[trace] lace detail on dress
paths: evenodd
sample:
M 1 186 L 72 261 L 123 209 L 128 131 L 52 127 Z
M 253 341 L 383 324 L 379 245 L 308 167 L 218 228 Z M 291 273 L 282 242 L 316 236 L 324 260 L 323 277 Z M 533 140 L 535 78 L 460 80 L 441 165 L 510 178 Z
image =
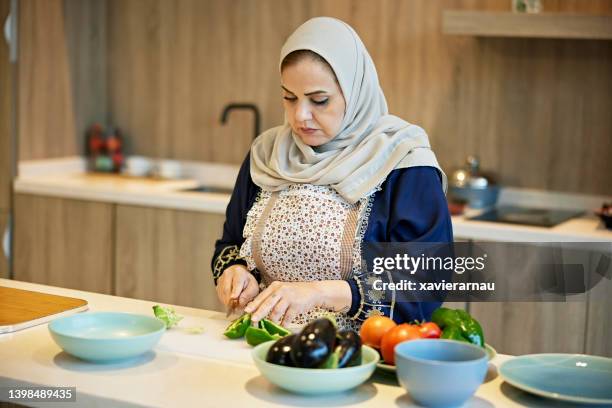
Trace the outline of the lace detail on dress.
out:
M 371 194 L 364 198 L 360 201 L 362 206 L 359 218 L 359 222 L 355 236 L 355 241 L 353 247 L 353 273 L 352 278 L 356 283 L 360 294 L 361 302 L 357 311 L 349 318 L 353 319 L 364 320 L 364 316 L 367 317 L 374 314 L 383 314 L 382 307 L 388 307 L 389 305 L 383 303 L 384 291 L 378 291 L 373 289 L 371 280 L 376 278 L 367 274 L 367 268 L 364 260 L 362 256 L 362 248 L 365 235 L 367 230 L 372 209 L 376 193 L 382 189 L 380 184 L 373 190 Z M 364 279 L 367 286 L 369 290 L 364 290 Z
M 240 257 L 244 259 L 247 263 L 247 267 L 249 271 L 256 269 L 255 261 L 252 255 L 252 237 L 260 217 L 264 210 L 267 203 L 271 196 L 271 193 L 260 189 L 253 205 L 248 213 L 245 225 L 243 229 L 243 236 L 245 239 L 240 249 Z

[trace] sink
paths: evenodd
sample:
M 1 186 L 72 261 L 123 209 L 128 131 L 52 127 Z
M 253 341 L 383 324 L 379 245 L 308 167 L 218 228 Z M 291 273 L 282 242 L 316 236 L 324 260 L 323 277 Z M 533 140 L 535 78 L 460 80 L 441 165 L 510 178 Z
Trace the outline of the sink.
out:
M 226 194 L 230 194 L 234 191 L 233 190 L 232 188 L 221 187 L 205 186 L 198 186 L 193 188 L 183 189 L 179 191 L 188 192 L 198 192 L 207 193 Z

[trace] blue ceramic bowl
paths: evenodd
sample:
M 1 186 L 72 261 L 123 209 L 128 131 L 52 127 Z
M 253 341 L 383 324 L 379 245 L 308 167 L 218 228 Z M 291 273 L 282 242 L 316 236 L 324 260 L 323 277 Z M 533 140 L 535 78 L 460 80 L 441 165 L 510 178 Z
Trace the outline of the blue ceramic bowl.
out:
M 485 188 L 463 187 L 449 186 L 449 193 L 452 197 L 462 199 L 467 201 L 470 208 L 480 209 L 494 206 L 497 202 L 500 191 L 499 185 L 492 185 Z
M 484 380 L 487 371 L 488 359 L 485 349 L 471 344 L 452 340 L 436 339 L 422 339 L 402 342 L 395 347 L 395 357 L 397 369 L 397 376 L 400 383 L 410 394 L 413 400 L 422 405 L 432 407 L 449 407 L 460 406 L 471 397 Z
M 516 357 L 503 363 L 499 369 L 499 373 L 505 381 L 518 388 L 537 395 L 562 401 L 586 404 L 606 404 L 612 406 L 612 359 L 603 357 L 578 354 L 551 354 L 535 354 Z
M 270 341 L 256 346 L 252 352 L 254 363 L 264 377 L 277 386 L 292 392 L 302 394 L 323 394 L 344 391 L 355 387 L 366 381 L 372 374 L 379 359 L 379 353 L 369 346 L 362 346 L 362 364 L 357 366 L 333 369 L 316 369 L 289 367 L 267 362 L 266 358 L 268 350 L 276 341 Z
M 165 324 L 156 318 L 148 316 L 135 314 L 110 312 L 87 312 L 58 319 L 51 322 L 48 327 L 54 341 L 67 353 L 82 359 L 95 362 L 105 362 L 134 357 L 144 353 L 153 348 L 160 339 L 165 330 Z

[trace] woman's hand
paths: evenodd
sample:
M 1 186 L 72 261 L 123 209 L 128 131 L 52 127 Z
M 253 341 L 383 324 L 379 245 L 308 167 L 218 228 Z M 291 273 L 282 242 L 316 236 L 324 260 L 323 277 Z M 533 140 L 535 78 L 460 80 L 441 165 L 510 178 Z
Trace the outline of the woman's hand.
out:
M 223 271 L 217 282 L 217 294 L 219 299 L 224 305 L 228 306 L 233 299 L 239 299 L 238 308 L 242 309 L 258 295 L 259 291 L 259 287 L 257 281 L 244 265 L 237 264 L 231 266 Z
M 346 281 L 340 280 L 330 280 L 326 281 L 298 282 L 286 282 L 274 281 L 251 302 L 245 308 L 245 312 L 252 313 L 251 320 L 256 322 L 267 317 L 271 320 L 282 325 L 289 324 L 298 314 L 306 312 L 318 306 L 336 311 L 348 310 L 351 303 L 351 294 L 350 287 Z

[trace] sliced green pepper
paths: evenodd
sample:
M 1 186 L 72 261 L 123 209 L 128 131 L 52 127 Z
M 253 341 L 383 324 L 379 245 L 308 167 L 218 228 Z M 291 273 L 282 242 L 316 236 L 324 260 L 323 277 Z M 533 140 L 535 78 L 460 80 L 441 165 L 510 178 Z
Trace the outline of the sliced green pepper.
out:
M 260 327 L 264 326 L 263 327 L 268 333 L 273 334 L 278 334 L 282 337 L 289 335 L 291 332 L 285 328 L 280 325 L 277 324 L 270 320 L 266 319 L 262 319 L 260 322 Z
M 259 321 L 257 326 L 251 326 L 246 329 L 246 340 L 249 345 L 254 346 L 267 341 L 273 340 L 277 340 L 292 333 L 283 327 L 267 319 L 263 319 Z
M 283 337 L 285 337 L 278 334 L 270 334 L 269 332 L 262 328 L 251 326 L 247 328 L 245 336 L 247 343 L 252 346 L 255 346 L 264 342 L 273 340 L 277 340 Z
M 234 339 L 240 338 L 244 336 L 247 330 L 251 324 L 251 315 L 248 313 L 246 313 L 241 316 L 235 320 L 231 322 L 229 326 L 225 329 L 224 335 L 229 338 Z
M 322 365 L 317 368 L 331 369 L 338 368 L 339 360 L 339 352 L 337 351 L 333 351 L 329 356 Z

